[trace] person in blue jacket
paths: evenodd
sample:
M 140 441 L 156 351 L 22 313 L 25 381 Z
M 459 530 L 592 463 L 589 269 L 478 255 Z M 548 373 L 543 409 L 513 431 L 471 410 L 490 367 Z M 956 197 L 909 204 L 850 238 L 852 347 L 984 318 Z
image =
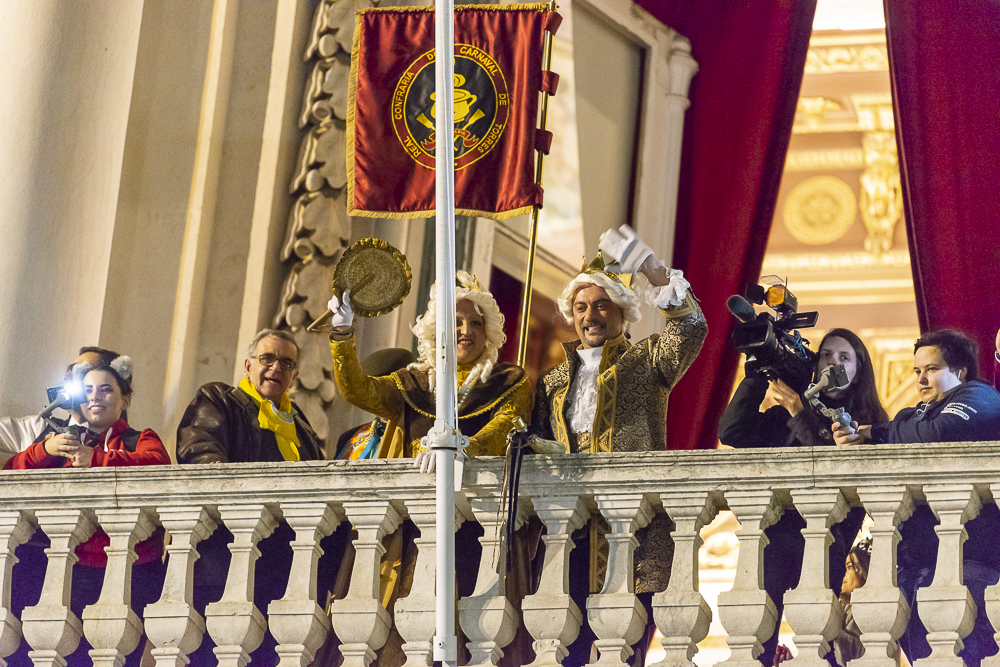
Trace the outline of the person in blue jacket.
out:
M 889 423 L 868 426 L 852 423 L 851 427 L 833 429 L 837 445 L 878 444 L 908 444 L 996 440 L 1000 437 L 1000 393 L 978 377 L 977 347 L 974 341 L 958 331 L 940 330 L 927 333 L 916 341 L 914 349 L 914 370 L 921 402 L 915 407 L 902 409 Z M 984 657 L 999 653 L 984 605 L 984 589 L 1000 581 L 1000 551 L 991 548 L 993 536 L 1000 534 L 1000 511 L 993 502 L 984 504 L 979 516 L 965 524 L 968 538 L 963 547 L 963 583 L 969 590 L 977 607 L 977 618 L 972 632 L 963 639 L 964 647 L 960 655 L 969 667 L 977 667 Z M 899 643 L 911 661 L 929 656 L 931 652 L 916 606 L 916 590 L 931 583 L 937 556 L 938 540 L 933 527 L 939 522 L 928 505 L 918 505 L 909 519 L 899 525 L 900 539 L 897 549 L 897 583 L 910 605 L 912 612 L 908 626 Z

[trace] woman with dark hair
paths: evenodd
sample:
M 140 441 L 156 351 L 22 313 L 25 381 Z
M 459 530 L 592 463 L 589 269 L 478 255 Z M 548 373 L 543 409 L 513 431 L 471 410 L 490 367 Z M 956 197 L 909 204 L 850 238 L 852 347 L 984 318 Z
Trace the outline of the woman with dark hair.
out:
M 940 330 L 925 333 L 914 344 L 914 369 L 921 401 L 916 407 L 903 409 L 889 423 L 858 426 L 857 420 L 849 427 L 837 427 L 834 432 L 836 443 L 843 446 L 870 443 L 910 444 L 994 440 L 1000 437 L 1000 392 L 978 379 L 977 343 L 957 330 Z M 968 538 L 963 547 L 963 584 L 968 587 L 977 608 L 976 623 L 970 634 L 962 639 L 964 647 L 960 655 L 970 667 L 978 666 L 983 657 L 997 654 L 998 650 L 985 609 L 984 589 L 1000 581 L 1000 553 L 992 548 L 992 540 L 1000 531 L 1000 511 L 994 502 L 984 503 L 979 515 L 964 525 Z M 938 540 L 933 527 L 939 522 L 928 504 L 919 504 L 909 519 L 899 525 L 900 540 L 897 550 L 897 582 L 912 610 L 907 628 L 899 643 L 911 661 L 927 657 L 931 652 L 917 609 L 916 590 L 931 583 L 937 558 Z
M 62 433 L 49 433 L 9 460 L 4 468 L 17 470 L 68 467 L 98 467 L 152 465 L 168 465 L 170 459 L 159 437 L 150 429 L 139 432 L 130 428 L 124 416 L 132 398 L 132 365 L 129 357 L 119 356 L 109 363 L 100 362 L 86 372 L 83 378 L 85 401 L 79 408 L 87 429 L 79 434 L 72 430 Z M 73 567 L 70 609 L 79 619 L 84 608 L 97 602 L 104 581 L 107 558 L 105 548 L 111 543 L 108 535 L 99 527 L 89 539 L 76 547 L 77 562 Z M 163 581 L 163 564 L 164 530 L 160 526 L 149 538 L 135 546 L 136 560 L 132 569 L 132 609 L 141 619 L 143 608 L 159 597 Z M 38 603 L 40 586 L 34 586 L 28 571 L 45 562 L 39 545 L 25 545 L 36 549 L 17 553 L 20 560 L 14 571 L 17 592 L 11 606 L 21 608 Z M 90 664 L 88 653 L 90 646 L 86 639 L 81 639 L 79 647 L 65 659 L 70 666 Z M 145 642 L 144 634 L 124 663 L 125 667 L 139 666 Z M 6 660 L 9 665 L 30 665 L 23 640 L 20 649 Z M 23 567 L 20 576 L 17 567 Z
M 719 438 L 723 445 L 741 448 L 811 446 L 834 446 L 829 420 L 806 406 L 801 396 L 780 379 L 772 382 L 751 368 L 738 387 L 719 424 Z M 821 399 L 828 408 L 844 408 L 854 420 L 865 419 L 873 423 L 888 422 L 888 416 L 877 395 L 874 371 L 870 355 L 859 337 L 847 329 L 835 328 L 822 339 L 817 357 L 814 380 L 828 367 L 843 364 L 849 383 L 843 387 L 823 389 Z M 791 510 L 783 513 L 780 519 L 764 531 L 770 543 L 764 549 L 764 586 L 777 608 L 775 627 L 771 638 L 765 641 L 758 660 L 767 667 L 773 665 L 785 592 L 797 585 L 800 576 L 805 543 L 801 531 L 806 524 L 797 511 Z M 852 508 L 846 519 L 830 528 L 835 540 L 829 551 L 831 590 L 839 596 L 848 551 L 864 520 L 864 508 Z M 762 413 L 760 409 L 770 385 L 777 404 Z
M 810 409 L 805 409 L 802 397 L 780 379 L 770 383 L 777 404 L 764 412 L 758 411 L 766 395 L 769 383 L 762 375 L 751 370 L 740 384 L 720 421 L 719 436 L 721 443 L 735 448 L 833 445 L 834 441 L 827 420 Z M 859 337 L 848 329 L 836 328 L 825 335 L 820 344 L 814 379 L 829 366 L 843 364 L 849 381 L 847 386 L 822 390 L 822 400 L 828 408 L 844 408 L 858 423 L 883 423 L 888 421 L 888 416 L 877 394 L 873 366 L 869 353 Z

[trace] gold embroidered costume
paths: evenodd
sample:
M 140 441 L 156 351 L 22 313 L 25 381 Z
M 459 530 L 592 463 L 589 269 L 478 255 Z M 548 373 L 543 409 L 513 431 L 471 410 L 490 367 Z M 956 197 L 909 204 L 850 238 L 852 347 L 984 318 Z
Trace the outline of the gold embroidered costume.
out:
M 562 442 L 568 453 L 633 452 L 664 450 L 666 442 L 666 411 L 669 392 L 695 359 L 707 334 L 706 319 L 689 290 L 682 305 L 661 310 L 667 319 L 663 333 L 652 335 L 632 346 L 623 334 L 604 343 L 598 377 L 598 399 L 592 432 L 574 434 L 568 424 L 568 396 L 582 361 L 575 351 L 581 345 L 579 340 L 564 344 L 567 361 L 541 374 L 537 386 L 531 430 L 541 437 Z M 635 552 L 635 593 L 661 591 L 666 588 L 673 551 L 670 535 L 673 526 L 669 518 L 663 513 L 656 515 L 647 527 L 636 533 L 640 545 Z M 592 561 L 591 592 L 598 592 L 602 586 L 606 544 L 601 548 L 592 541 Z
M 707 334 L 707 326 L 703 313 L 689 291 L 683 305 L 660 311 L 668 318 L 664 331 L 631 345 L 623 334 L 606 342 L 603 347 L 598 380 L 598 400 L 593 429 L 590 434 L 572 434 L 567 415 L 568 395 L 581 362 L 575 351 L 581 345 L 579 340 L 564 344 L 567 361 L 541 374 L 536 389 L 536 401 L 531 428 L 538 436 L 563 442 L 568 453 L 586 453 L 652 451 L 665 449 L 667 399 L 672 388 L 695 359 Z
M 422 451 L 420 440 L 435 422 L 434 394 L 429 390 L 427 373 L 419 370 L 400 370 L 388 376 L 370 377 L 363 372 L 357 355 L 354 336 L 341 341 L 331 339 L 335 381 L 340 394 L 352 404 L 389 421 L 378 458 L 411 457 Z M 503 456 L 506 448 L 506 436 L 512 428 L 514 417 L 526 418 L 531 404 L 531 395 L 527 375 L 523 369 L 511 364 L 497 364 L 486 382 L 478 382 L 466 395 L 458 410 L 458 426 L 462 433 L 471 437 L 466 453 L 472 457 L 482 455 Z M 467 379 L 471 367 L 459 366 L 458 381 L 459 386 Z M 398 429 L 401 437 L 387 437 Z

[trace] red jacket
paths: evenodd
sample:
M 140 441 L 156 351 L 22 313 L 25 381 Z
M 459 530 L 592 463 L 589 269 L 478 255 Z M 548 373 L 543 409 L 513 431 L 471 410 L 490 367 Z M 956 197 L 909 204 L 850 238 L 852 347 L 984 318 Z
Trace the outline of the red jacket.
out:
M 125 419 L 120 419 L 98 436 L 91 463 L 92 467 L 159 465 L 169 465 L 170 459 L 160 439 L 154 431 L 147 429 L 140 434 L 134 453 L 129 451 L 122 440 L 122 435 L 129 427 Z M 44 448 L 44 441 L 38 441 L 9 460 L 3 468 L 16 470 L 67 467 L 72 463 L 65 457 L 48 455 Z M 76 553 L 82 566 L 105 567 L 108 560 L 103 548 L 110 544 L 109 536 L 99 527 L 89 540 L 77 546 Z M 162 556 L 164 530 L 158 527 L 151 537 L 136 545 L 137 565 L 152 561 Z

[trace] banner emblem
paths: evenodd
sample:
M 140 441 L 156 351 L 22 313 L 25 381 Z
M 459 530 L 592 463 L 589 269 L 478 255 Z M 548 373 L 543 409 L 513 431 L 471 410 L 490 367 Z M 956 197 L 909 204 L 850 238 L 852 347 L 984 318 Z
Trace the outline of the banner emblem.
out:
M 487 154 L 498 142 L 506 128 L 510 112 L 510 97 L 501 68 L 487 52 L 468 44 L 456 44 L 454 85 L 455 169 L 459 170 L 469 166 Z M 437 113 L 434 74 L 435 49 L 422 54 L 409 65 L 400 78 L 392 97 L 392 122 L 397 137 L 410 158 L 428 169 L 435 169 L 435 122 Z

